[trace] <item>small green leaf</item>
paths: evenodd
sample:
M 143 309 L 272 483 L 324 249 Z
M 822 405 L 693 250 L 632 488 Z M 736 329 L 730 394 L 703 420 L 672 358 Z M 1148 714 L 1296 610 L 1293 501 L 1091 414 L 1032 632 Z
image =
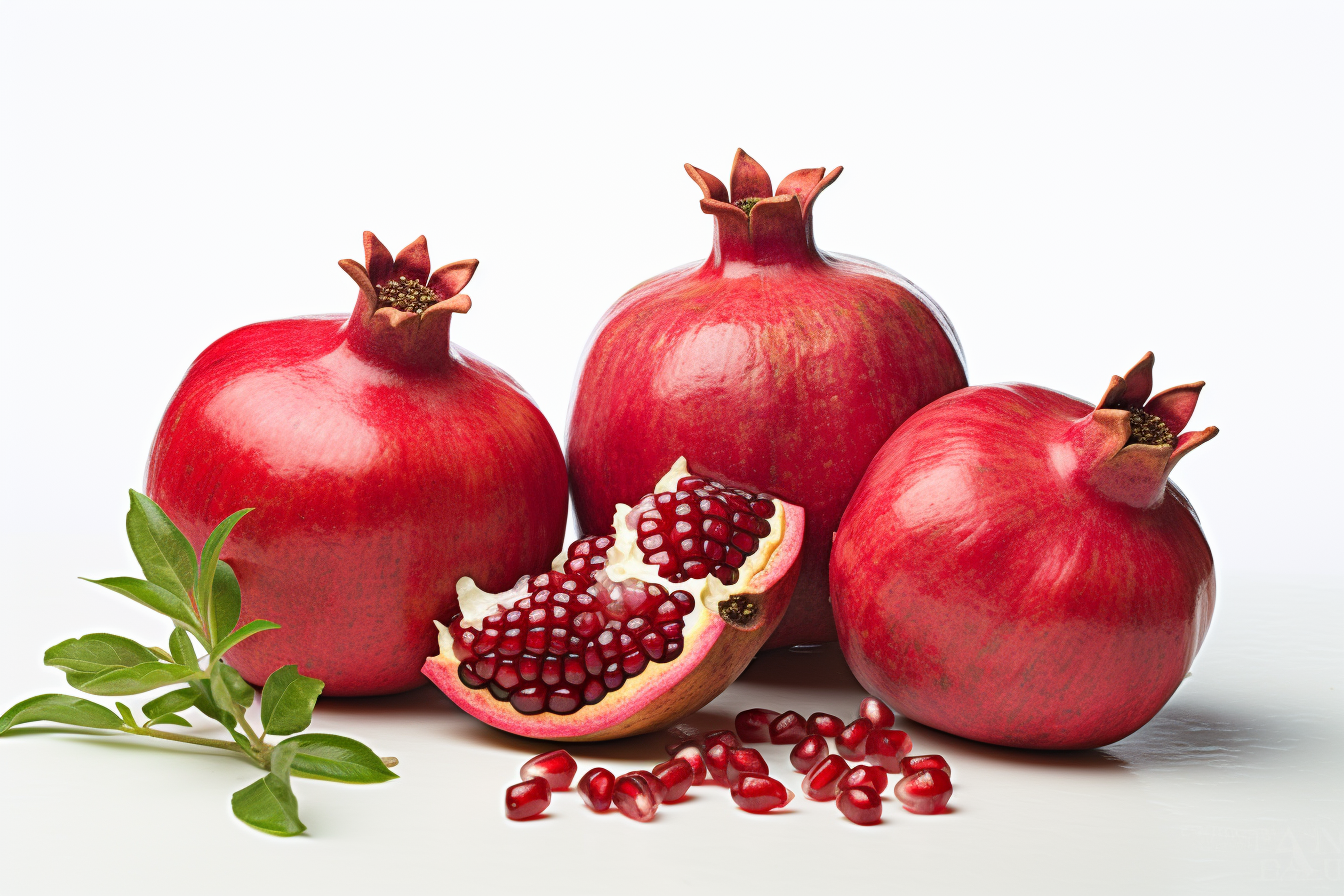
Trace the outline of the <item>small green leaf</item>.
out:
M 278 669 L 269 676 L 262 691 L 261 714 L 262 725 L 267 733 L 280 736 L 295 734 L 307 728 L 311 721 L 314 706 L 325 685 L 321 680 L 301 675 L 297 669 L 297 665 L 288 665 Z
M 213 602 L 213 588 L 219 554 L 225 540 L 239 520 L 252 509 L 248 508 L 233 513 L 219 524 L 207 539 L 202 551 L 199 571 L 196 576 L 194 596 L 207 627 L 207 633 L 212 643 L 217 643 L 233 626 L 224 627 L 225 617 L 215 612 Z
M 116 702 L 115 705 L 122 718 L 128 726 L 137 727 L 134 715 L 130 709 L 124 703 Z
M 119 696 L 141 693 L 187 680 L 199 673 L 185 666 L 162 663 L 155 661 L 99 673 L 67 673 L 67 681 L 74 687 L 85 692 L 102 696 Z
M 279 629 L 281 625 L 262 619 L 258 619 L 248 623 L 217 642 L 211 650 L 211 657 L 221 656 L 230 649 L 242 641 L 260 632 L 270 630 Z
M 263 778 L 234 793 L 231 802 L 234 815 L 244 822 L 264 832 L 282 836 L 292 836 L 303 832 L 306 828 L 299 819 L 296 800 L 287 780 L 273 772 Z
M 193 626 L 199 625 L 188 600 L 151 582 L 132 577 L 111 577 L 98 580 L 83 578 L 82 580 L 97 584 L 131 599 L 174 620 Z
M 191 707 L 196 704 L 199 696 L 197 692 L 188 686 L 164 694 L 144 704 L 142 710 L 147 717 L 154 718 L 166 714 L 180 712 Z
M 217 662 L 211 671 L 211 690 L 216 704 L 221 707 L 227 707 L 231 701 L 244 708 L 250 706 L 256 696 L 252 686 L 243 679 L 236 669 L 222 662 Z
M 375 753 L 362 743 L 342 736 L 330 734 L 302 734 L 283 741 L 277 747 L 292 745 L 293 753 L 291 770 L 295 775 L 351 783 L 375 783 L 397 778 Z
M 234 741 L 250 756 L 255 756 L 251 743 L 244 733 L 236 729 L 236 727 L 229 727 L 229 732 Z
M 157 657 L 166 662 L 174 662 L 175 660 L 169 651 L 163 649 L 152 645 L 147 648 Z
M 186 727 L 192 727 L 190 722 L 185 719 L 181 716 L 174 713 L 167 713 L 151 718 L 147 723 L 147 727 L 164 724 L 169 724 L 178 725 Z
M 212 590 L 212 611 L 216 621 L 217 629 L 220 635 L 226 635 L 234 629 L 237 624 L 241 610 L 241 589 L 232 567 L 227 563 L 221 560 L 216 562 Z
M 175 628 L 169 639 L 169 646 L 172 658 L 177 663 L 198 670 L 200 668 L 194 645 L 188 632 L 181 628 Z
M 48 649 L 44 655 L 44 663 L 70 673 L 97 673 L 158 661 L 155 655 L 147 648 L 130 639 L 107 633 L 94 633 L 75 639 L 68 639 Z
M 156 503 L 141 493 L 130 490 L 131 502 L 126 521 L 128 539 L 147 580 L 172 593 L 185 601 L 194 584 L 196 576 L 196 555 L 190 543 Z
M 16 704 L 0 717 L 0 734 L 15 725 L 38 721 L 47 721 L 83 727 L 105 729 L 120 729 L 124 723 L 116 714 L 104 707 L 91 701 L 69 695 L 57 694 L 46 694 L 33 697 Z
M 197 693 L 197 698 L 196 708 L 208 717 L 219 722 L 231 731 L 236 727 L 236 720 L 230 711 L 215 702 L 213 692 L 213 680 L 196 680 L 190 681 L 188 686 Z

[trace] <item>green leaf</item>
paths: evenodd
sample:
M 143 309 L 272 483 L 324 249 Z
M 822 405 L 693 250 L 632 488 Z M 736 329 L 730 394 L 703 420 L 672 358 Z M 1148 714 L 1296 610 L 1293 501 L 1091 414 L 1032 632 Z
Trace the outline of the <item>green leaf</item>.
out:
M 222 656 L 228 650 L 242 641 L 260 632 L 270 630 L 279 629 L 281 625 L 265 620 L 259 619 L 251 622 L 238 629 L 216 643 L 210 652 L 212 657 Z
M 263 778 L 234 793 L 231 802 L 234 815 L 244 822 L 264 832 L 282 836 L 291 836 L 301 833 L 306 829 L 298 817 L 297 802 L 287 780 L 273 772 Z
M 67 673 L 67 681 L 74 687 L 85 692 L 102 696 L 119 696 L 141 693 L 187 680 L 199 673 L 185 666 L 162 663 L 156 661 L 99 673 Z
M 370 748 L 355 740 L 334 734 L 302 734 L 283 741 L 275 748 L 293 744 L 292 773 L 302 776 L 351 783 L 374 783 L 398 778 Z
M 289 665 L 279 668 L 269 676 L 262 690 L 261 719 L 265 732 L 280 736 L 295 734 L 307 728 L 311 721 L 314 706 L 324 687 L 324 683 L 318 679 L 305 676 L 299 673 L 296 665 Z
M 217 705 L 226 708 L 231 700 L 243 708 L 250 706 L 255 697 L 255 691 L 234 668 L 218 661 L 212 669 L 210 675 L 212 695 Z
M 188 686 L 180 689 L 168 692 L 144 704 L 142 710 L 147 717 L 154 718 L 167 714 L 179 712 L 189 708 L 196 704 L 199 696 L 197 692 Z
M 115 705 L 122 718 L 128 726 L 137 727 L 133 712 L 124 703 L 116 702 Z
M 83 727 L 103 729 L 120 729 L 124 723 L 116 714 L 104 707 L 91 701 L 69 695 L 57 694 L 46 694 L 33 697 L 16 704 L 0 716 L 0 734 L 15 725 L 38 721 L 47 721 Z
M 221 707 L 215 702 L 213 694 L 213 680 L 198 680 L 190 681 L 188 686 L 197 693 L 197 698 L 196 708 L 209 718 L 219 722 L 232 732 L 237 723 L 235 718 L 229 710 Z
M 187 599 L 148 581 L 131 577 L 113 577 L 97 580 L 80 577 L 85 581 L 99 585 L 129 598 L 176 621 L 195 626 L 199 624 Z
M 167 713 L 151 718 L 146 725 L 151 727 L 156 725 L 167 724 L 179 725 L 186 727 L 192 727 L 190 722 L 175 713 Z
M 239 520 L 252 509 L 248 508 L 233 513 L 218 525 L 207 539 L 201 554 L 200 568 L 196 575 L 194 595 L 207 629 L 207 633 L 212 643 L 216 643 L 232 629 L 232 625 L 224 628 L 225 616 L 215 613 L 213 599 L 213 588 L 219 555 L 223 543 Z M 238 617 L 234 613 L 234 623 Z
M 244 752 L 250 756 L 255 756 L 251 743 L 245 734 L 234 727 L 228 729 L 231 736 L 238 745 L 243 748 Z
M 198 670 L 200 669 L 195 647 L 188 632 L 181 628 L 175 628 L 169 639 L 169 645 L 171 656 L 176 663 Z
M 216 621 L 217 630 L 222 636 L 232 631 L 237 624 L 241 610 L 241 589 L 235 573 L 229 564 L 221 560 L 215 566 L 212 590 L 212 611 Z
M 151 645 L 147 648 L 157 657 L 166 662 L 174 662 L 175 660 L 170 652 L 156 646 Z
M 149 649 L 130 639 L 107 633 L 94 633 L 75 639 L 68 639 L 48 649 L 44 655 L 44 663 L 70 673 L 97 673 L 148 663 L 155 663 L 159 660 Z
M 194 584 L 196 576 L 196 555 L 190 543 L 156 503 L 141 493 L 130 489 L 130 507 L 126 521 L 128 539 L 147 580 L 185 600 Z

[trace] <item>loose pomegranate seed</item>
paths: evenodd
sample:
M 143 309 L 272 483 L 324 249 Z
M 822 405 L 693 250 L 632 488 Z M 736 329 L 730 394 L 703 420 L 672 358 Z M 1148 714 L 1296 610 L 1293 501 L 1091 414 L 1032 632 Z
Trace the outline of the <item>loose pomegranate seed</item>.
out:
M 942 756 L 937 754 L 918 756 L 909 756 L 901 760 L 899 770 L 902 776 L 909 776 L 921 771 L 932 769 L 940 769 L 950 776 L 950 766 Z
M 862 825 L 873 825 L 880 822 L 882 813 L 881 797 L 878 791 L 866 786 L 843 788 L 837 798 L 837 807 L 852 822 Z
M 675 802 L 683 799 L 694 782 L 694 772 L 689 763 L 681 759 L 672 759 L 653 768 L 652 773 L 667 789 L 663 802 Z
M 544 778 L 552 791 L 560 791 L 568 789 L 577 771 L 577 763 L 567 751 L 560 749 L 541 754 L 527 761 L 522 767 L 520 775 L 523 780 L 534 778 Z
M 670 757 L 675 755 L 679 752 L 687 747 L 694 747 L 699 748 L 698 742 L 694 740 L 683 740 L 667 744 L 665 748 L 667 753 Z
M 729 747 L 721 743 L 717 743 L 709 747 L 705 755 L 707 769 L 712 779 L 718 784 L 725 786 L 730 786 L 727 775 L 727 768 Z
M 658 804 L 660 804 L 665 801 L 668 791 L 666 785 L 656 776 L 652 772 L 644 770 L 637 770 L 626 774 L 632 776 L 639 777 L 646 781 Z
M 771 533 L 770 520 L 776 508 L 770 498 L 695 477 L 684 477 L 679 481 L 677 491 L 645 496 L 632 510 L 640 546 L 645 562 L 658 567 L 659 575 L 674 583 L 713 575 L 726 585 L 736 584 L 744 560 L 758 549 L 760 540 Z
M 765 709 L 756 708 L 742 711 L 735 717 L 735 728 L 738 736 L 743 743 L 767 742 L 769 738 L 769 725 L 781 714 Z
M 717 744 L 721 743 L 730 749 L 736 749 L 743 746 L 734 733 L 726 730 L 717 730 L 708 733 L 705 737 L 705 748 L 710 748 Z
M 867 758 L 888 771 L 902 771 L 904 759 L 912 749 L 912 741 L 904 731 L 889 729 L 876 729 L 869 733 L 866 743 Z
M 731 795 L 735 803 L 744 810 L 754 813 L 764 813 L 781 808 L 789 803 L 795 796 L 782 783 L 765 775 L 745 774 L 732 786 Z
M 807 736 L 805 721 L 797 712 L 789 711 L 781 715 L 770 723 L 769 733 L 771 744 L 794 744 L 799 742 Z
M 810 735 L 794 746 L 790 753 L 790 762 L 796 770 L 805 774 L 810 771 L 830 753 L 824 737 L 817 735 Z
M 839 782 L 849 770 L 848 764 L 840 756 L 830 755 L 818 762 L 804 777 L 802 784 L 803 793 L 810 799 L 820 801 L 830 801 L 836 798 Z
M 700 748 L 693 744 L 687 744 L 675 753 L 672 758 L 686 761 L 691 768 L 693 773 L 692 786 L 698 786 L 704 784 L 708 772 L 705 757 Z
M 894 712 L 881 701 L 869 695 L 860 702 L 858 717 L 868 720 L 874 729 L 889 728 L 895 724 L 896 718 Z
M 750 748 L 729 749 L 727 756 L 726 777 L 730 786 L 734 784 L 745 774 L 768 775 L 769 769 L 763 757 L 757 750 Z
M 814 713 L 808 718 L 806 729 L 808 735 L 819 735 L 825 737 L 837 737 L 845 727 L 843 722 L 839 717 L 825 713 Z
M 507 818 L 513 820 L 524 820 L 537 816 L 549 807 L 551 796 L 551 788 L 544 778 L 533 778 L 508 787 L 505 794 L 505 813 Z
M 948 773 L 936 768 L 919 771 L 898 781 L 894 789 L 894 794 L 907 811 L 917 814 L 937 814 L 944 811 L 952 793 L 952 786 Z
M 616 779 L 613 789 L 612 801 L 618 810 L 625 816 L 641 822 L 647 822 L 653 819 L 660 802 L 652 786 L 646 778 L 635 774 L 625 774 Z
M 593 810 L 599 812 L 604 812 L 611 807 L 615 777 L 610 771 L 603 768 L 597 767 L 584 774 L 577 786 L 578 791 L 583 801 Z
M 869 787 L 880 794 L 886 788 L 889 779 L 887 771 L 882 767 L 870 765 L 859 765 L 854 767 L 841 778 L 838 787 L 842 791 L 848 788 L 859 787 Z
M 872 723 L 862 718 L 855 721 L 845 728 L 836 738 L 837 753 L 846 759 L 853 761 L 862 760 L 866 755 L 866 741 L 872 729 Z

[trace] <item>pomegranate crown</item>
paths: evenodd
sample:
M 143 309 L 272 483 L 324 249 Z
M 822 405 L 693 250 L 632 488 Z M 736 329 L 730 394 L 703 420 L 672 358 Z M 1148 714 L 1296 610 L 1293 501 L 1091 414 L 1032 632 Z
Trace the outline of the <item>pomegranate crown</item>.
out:
M 716 219 L 716 256 L 725 261 L 739 260 L 766 263 L 797 261 L 816 254 L 812 231 L 812 209 L 817 197 L 840 176 L 843 167 L 799 169 L 786 176 L 772 193 L 771 179 L 763 167 L 739 147 L 735 155 L 730 173 L 730 188 L 712 174 L 687 163 L 684 168 L 702 191 L 701 209 Z
M 473 305 L 469 296 L 461 293 L 473 276 L 479 263 L 475 258 L 456 261 L 431 271 L 426 238 L 421 234 L 394 257 L 372 232 L 364 231 L 365 265 L 346 258 L 337 263 L 359 285 L 360 297 L 347 328 L 348 340 L 357 351 L 385 362 L 423 368 L 442 368 L 450 357 L 449 322 L 453 313 L 466 313 Z
M 1211 426 L 1199 431 L 1183 432 L 1195 409 L 1204 381 L 1171 387 L 1151 397 L 1155 356 L 1149 351 L 1125 376 L 1113 376 L 1102 398 L 1084 421 L 1091 435 L 1088 440 L 1097 452 L 1097 462 L 1092 471 L 1091 481 L 1107 496 L 1136 507 L 1150 507 L 1161 501 L 1169 475 L 1179 461 L 1192 450 L 1217 435 L 1218 428 Z

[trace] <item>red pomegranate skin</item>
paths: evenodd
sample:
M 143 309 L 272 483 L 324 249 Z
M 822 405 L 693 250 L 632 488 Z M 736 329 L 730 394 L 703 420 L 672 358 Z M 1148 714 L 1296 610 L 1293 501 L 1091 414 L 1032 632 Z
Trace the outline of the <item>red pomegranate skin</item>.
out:
M 243 595 L 241 622 L 264 617 L 283 627 L 254 637 L 229 652 L 228 661 L 258 686 L 279 666 L 290 663 L 325 682 L 327 695 L 372 695 L 403 691 L 424 684 L 420 664 L 437 650 L 433 620 L 456 612 L 456 579 L 469 574 L 488 589 L 505 590 L 520 576 L 547 565 L 564 540 L 567 496 L 562 453 L 549 424 L 519 386 L 503 372 L 449 343 L 448 320 L 471 301 L 455 293 L 471 275 L 462 270 L 449 286 L 430 281 L 451 299 L 420 315 L 379 309 L 362 289 L 354 315 L 283 320 L 249 325 L 218 339 L 197 358 L 171 401 L 158 430 L 148 465 L 147 490 L 199 548 L 217 521 L 242 506 L 256 508 L 226 542 L 223 557 L 237 573 Z M 371 234 L 366 235 L 371 287 L 408 270 L 421 283 L 429 271 L 423 237 L 393 260 Z
M 799 582 L 782 624 L 765 648 L 835 640 L 826 571 L 833 532 L 867 464 L 888 437 L 914 411 L 966 383 L 962 353 L 951 325 L 939 307 L 915 286 L 881 264 L 816 249 L 811 228 L 811 204 L 842 170 L 807 169 L 787 176 L 774 196 L 743 210 L 728 202 L 729 192 L 716 177 L 688 165 L 690 175 L 703 189 L 702 209 L 715 217 L 714 249 L 705 261 L 669 271 L 630 290 L 603 317 L 592 336 L 576 384 L 568 431 L 569 481 L 580 528 L 586 533 L 611 533 L 611 517 L 617 502 L 632 503 L 681 454 L 713 478 L 806 507 L 808 523 Z M 766 171 L 739 149 L 731 175 L 732 201 L 772 196 Z
M 1217 430 L 1183 434 L 1173 447 L 1125 444 L 1129 431 L 1127 406 L 1142 406 L 1148 385 L 1097 409 L 1066 395 L 1030 384 L 975 386 L 946 396 L 913 415 L 878 453 L 841 521 L 832 556 L 831 585 L 842 650 L 858 681 L 905 716 L 943 731 L 992 744 L 1044 749 L 1084 749 L 1109 744 L 1137 730 L 1160 710 L 1186 675 L 1208 628 L 1216 593 L 1212 556 L 1192 506 L 1167 476 L 1178 459 Z M 1178 434 L 1193 410 L 1201 382 L 1168 390 L 1148 404 Z M 1128 378 L 1140 381 L 1151 366 L 1151 353 Z

